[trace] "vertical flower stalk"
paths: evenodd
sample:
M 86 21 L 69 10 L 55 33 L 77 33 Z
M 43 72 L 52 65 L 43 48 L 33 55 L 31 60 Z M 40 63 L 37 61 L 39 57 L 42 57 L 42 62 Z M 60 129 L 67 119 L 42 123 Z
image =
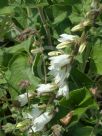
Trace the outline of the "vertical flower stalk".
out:
M 49 58 L 50 62 L 50 66 L 47 68 L 50 70 L 50 74 L 53 75 L 54 79 L 52 80 L 56 83 L 54 84 L 57 84 L 58 88 L 56 95 L 56 98 L 63 96 L 67 98 L 68 98 L 69 89 L 68 82 L 67 80 L 70 74 L 71 67 L 71 63 L 73 59 L 73 55 L 71 55 L 72 53 L 69 54 L 65 53 L 64 52 L 62 49 L 68 47 L 68 45 L 74 45 L 75 43 L 75 46 L 78 41 L 79 43 L 79 38 L 80 40 L 79 36 L 75 35 L 62 34 L 58 40 L 61 43 L 59 44 L 55 47 L 59 50 L 55 52 L 54 51 L 49 53 L 48 55 L 50 56 Z

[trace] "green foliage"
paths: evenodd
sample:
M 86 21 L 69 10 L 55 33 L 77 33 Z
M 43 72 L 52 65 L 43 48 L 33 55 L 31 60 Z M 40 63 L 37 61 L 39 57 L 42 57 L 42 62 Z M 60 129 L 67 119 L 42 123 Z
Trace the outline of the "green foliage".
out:
M 67 126 L 70 127 L 76 124 L 87 110 L 93 108 L 91 109 L 95 108 L 98 109 L 98 106 L 96 102 L 92 97 L 92 95 L 89 90 L 85 89 L 87 88 L 83 88 L 81 89 L 75 90 L 70 92 L 69 94 L 69 98 L 67 101 L 64 97 L 60 102 L 60 105 L 58 115 L 57 113 L 54 119 L 54 121 L 57 120 L 55 121 L 59 121 L 59 119 L 66 115 L 68 112 L 73 111 L 73 117 L 71 123 Z
M 101 63 L 102 57 L 101 52 L 102 54 L 102 48 L 101 41 L 100 41 L 98 42 L 97 42 L 93 48 L 92 55 L 92 59 L 94 60 L 94 64 L 92 64 L 91 69 L 92 67 L 95 72 L 95 69 L 96 69 L 97 74 L 102 75 L 102 67 Z M 95 67 L 96 67 L 96 68 L 95 68 Z
M 90 10 L 92 10 L 91 0 L 24 0 L 0 0 L 0 107 L 1 105 L 0 114 L 0 136 L 4 136 L 8 135 L 15 136 L 28 136 L 28 130 L 21 132 L 17 129 L 15 125 L 24 119 L 22 113 L 27 112 L 36 104 L 40 107 L 40 105 L 46 104 L 48 106 L 42 110 L 55 108 L 55 116 L 47 126 L 44 132 L 40 132 L 32 134 L 32 136 L 38 135 L 47 136 L 54 134 L 52 126 L 56 124 L 60 124 L 63 129 L 61 130 L 62 136 L 101 136 L 102 130 L 102 108 L 101 104 L 102 94 L 102 64 L 101 66 L 102 58 L 102 44 L 102 23 L 102 16 L 101 14 L 102 10 L 95 15 L 96 11 L 90 15 L 88 14 Z M 41 96 L 37 95 L 37 86 L 41 83 L 46 83 L 53 82 L 53 77 L 49 76 L 49 72 L 48 68 L 49 64 L 48 53 L 53 50 L 56 50 L 55 47 L 58 43 L 57 38 L 64 33 L 78 35 L 82 41 L 76 41 L 75 46 L 73 42 L 71 46 L 69 44 L 67 48 L 71 51 L 75 49 L 75 55 L 71 63 L 71 68 L 70 75 L 66 82 L 68 83 L 69 87 L 69 94 L 68 99 L 64 98 L 56 98 L 54 94 L 57 90 L 57 89 L 52 93 Z M 92 24 L 81 31 L 75 32 L 71 32 L 71 28 L 83 21 L 88 19 L 86 18 L 91 18 Z M 18 102 L 19 101 L 15 102 L 20 94 L 27 93 L 25 92 L 33 94 L 30 101 L 28 98 L 28 104 L 21 108 Z M 67 115 L 70 111 L 74 111 L 72 117 L 69 123 L 65 126 L 61 124 L 60 120 Z M 83 53 L 77 54 L 80 45 L 86 39 L 86 47 Z M 93 20 L 92 18 L 94 13 L 95 17 Z M 73 51 L 69 54 L 73 55 Z M 27 85 L 23 84 L 27 82 Z M 65 51 L 63 48 L 62 52 Z
M 12 84 L 13 88 L 14 88 L 19 91 L 20 90 L 20 86 L 19 86 L 21 81 L 28 80 L 31 86 L 31 88 L 32 86 L 34 90 L 35 89 L 39 82 L 38 78 L 34 76 L 33 72 L 29 63 L 31 62 L 29 62 L 30 60 L 30 56 L 26 55 L 26 54 L 21 52 L 21 53 L 16 55 L 16 54 L 14 55 L 10 61 L 8 66 L 8 70 L 6 76 L 8 77 L 6 77 L 8 81 L 9 84 Z M 11 90 L 10 93 L 11 95 L 14 99 L 14 94 Z M 16 68 L 16 72 L 15 70 Z
M 2 8 L 6 6 L 8 6 L 8 0 L 2 0 L 4 1 L 0 1 L 0 8 Z

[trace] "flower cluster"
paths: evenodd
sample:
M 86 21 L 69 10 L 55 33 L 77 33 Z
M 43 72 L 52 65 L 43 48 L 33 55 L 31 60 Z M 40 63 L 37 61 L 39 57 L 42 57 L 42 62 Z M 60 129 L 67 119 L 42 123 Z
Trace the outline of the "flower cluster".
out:
M 47 68 L 50 70 L 50 74 L 53 75 L 54 79 L 54 83 L 57 84 L 58 88 L 58 90 L 56 94 L 56 98 L 62 96 L 66 97 L 67 99 L 68 97 L 68 95 L 69 89 L 67 80 L 70 74 L 71 67 L 71 63 L 73 56 L 72 56 L 69 54 L 64 53 L 64 51 L 60 49 L 67 47 L 68 47 L 69 44 L 72 44 L 76 42 L 76 40 L 79 40 L 79 37 L 75 35 L 62 34 L 58 40 L 61 43 L 59 44 L 58 44 L 56 48 L 59 50 L 55 52 L 50 52 L 49 54 L 50 66 Z
M 59 50 L 57 51 L 49 52 L 48 56 L 49 54 L 50 58 L 49 56 L 50 64 L 51 65 L 47 68 L 50 70 L 50 74 L 54 77 L 53 82 L 53 83 L 44 84 L 40 84 L 37 89 L 37 93 L 40 94 L 47 92 L 51 92 L 55 90 L 57 90 L 56 93 L 56 98 L 61 96 L 68 97 L 68 95 L 69 89 L 68 84 L 66 80 L 69 76 L 70 75 L 71 65 L 72 56 L 69 54 L 65 54 L 63 51 Z M 67 46 L 69 44 L 73 43 L 80 38 L 77 36 L 65 34 L 62 34 L 58 40 L 60 42 L 62 42 L 56 46 L 57 49 L 65 47 L 65 45 Z
M 71 56 L 66 54 L 62 54 L 62 55 L 55 56 L 48 58 L 50 59 L 50 63 L 49 70 L 52 72 L 50 72 L 54 77 L 54 82 L 58 85 L 59 89 L 57 92 L 56 96 L 58 97 L 59 96 L 67 96 L 68 94 L 69 89 L 67 84 L 66 82 L 66 78 L 70 77 L 69 76 L 69 73 L 71 68 L 70 64 L 71 58 Z
M 66 53 L 65 54 L 63 50 L 60 49 L 67 47 L 70 44 L 72 44 L 76 42 L 76 40 L 79 40 L 79 37 L 75 35 L 62 34 L 58 40 L 61 43 L 59 44 L 58 44 L 56 48 L 58 49 L 57 51 L 53 51 L 48 53 L 50 62 L 50 64 L 48 68 L 50 72 L 49 72 L 53 77 L 52 82 L 50 83 L 43 84 L 39 84 L 36 90 L 37 94 L 37 96 L 42 96 L 44 94 L 48 93 L 48 94 L 52 93 L 56 96 L 56 100 L 59 97 L 64 97 L 68 98 L 68 94 L 69 90 L 68 82 L 67 80 L 70 74 L 71 66 L 71 62 L 73 58 L 73 56 L 69 54 Z M 37 108 L 35 113 L 35 110 L 31 110 L 34 112 L 30 113 L 27 113 L 23 114 L 25 119 L 30 119 L 32 123 L 29 125 L 31 125 L 29 129 L 29 133 L 33 131 L 34 132 L 41 131 L 45 126 L 53 117 L 54 116 L 53 112 L 51 112 L 47 111 L 43 113 Z M 18 96 L 17 98 L 18 102 L 19 100 L 20 106 L 23 106 L 27 104 L 30 98 L 32 98 L 33 94 L 31 93 L 25 93 Z M 17 128 L 21 128 L 22 124 L 22 122 L 20 123 L 18 123 Z

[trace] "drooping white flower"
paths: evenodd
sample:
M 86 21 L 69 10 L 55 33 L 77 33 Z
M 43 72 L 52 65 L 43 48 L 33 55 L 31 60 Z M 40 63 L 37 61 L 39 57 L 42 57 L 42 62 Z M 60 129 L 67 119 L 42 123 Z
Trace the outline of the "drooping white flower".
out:
M 57 84 L 61 84 L 61 82 L 63 82 L 67 77 L 68 79 L 71 67 L 70 63 L 71 57 L 72 56 L 68 55 L 64 54 L 65 55 L 54 56 L 56 57 L 50 57 L 50 61 L 51 59 L 50 65 L 48 69 L 50 70 L 50 74 L 54 76 L 54 82 Z
M 49 58 L 50 62 L 50 66 L 51 65 L 50 69 L 50 71 L 52 66 L 53 69 L 58 69 L 70 63 L 71 57 L 70 55 L 64 54 L 62 55 L 51 57 Z
M 55 84 L 57 84 L 59 88 L 58 92 L 57 93 L 56 97 L 61 96 L 65 96 L 67 95 L 69 90 L 68 86 L 65 81 L 67 77 L 68 78 L 69 77 L 71 68 L 71 64 L 72 56 L 67 54 L 63 54 L 63 52 L 59 55 L 58 56 L 58 52 L 56 56 L 56 52 L 52 52 L 51 51 L 50 56 L 52 55 L 53 56 L 49 58 L 50 62 L 50 66 L 47 68 L 50 70 L 50 74 L 54 76 L 54 80 Z M 62 37 L 57 40 L 62 43 L 60 44 L 62 45 L 56 47 L 61 48 L 62 48 L 69 43 L 71 43 L 77 40 L 77 38 L 79 38 L 78 36 L 63 34 L 59 36 Z
M 67 65 L 61 69 L 58 70 L 56 69 L 51 70 L 50 74 L 54 76 L 54 82 L 59 85 L 61 85 L 64 80 L 69 77 L 70 73 L 71 66 L 69 65 Z
M 51 122 L 49 121 L 53 118 L 53 114 L 52 114 L 49 112 L 45 112 L 42 114 L 33 121 L 33 125 L 32 125 L 31 129 L 33 132 L 37 132 L 42 130 L 48 122 Z
M 51 92 L 56 89 L 56 85 L 52 83 L 53 84 L 47 83 L 49 84 L 39 84 L 38 88 L 36 89 L 38 94 L 39 95 L 43 93 L 46 93 Z
M 28 130 L 29 128 L 28 134 L 28 136 L 30 132 L 33 132 L 29 129 L 33 126 L 33 121 L 42 114 L 43 111 L 39 109 L 38 104 L 36 104 L 32 106 L 32 110 L 29 112 L 24 112 L 22 113 L 23 117 L 23 121 L 18 123 L 17 122 L 16 128 L 22 131 Z
M 68 97 L 69 89 L 69 88 L 66 82 L 65 82 L 61 85 L 63 86 L 60 86 L 58 91 L 56 95 L 56 97 L 62 96 L 67 97 Z
M 21 107 L 27 104 L 28 102 L 28 98 L 33 95 L 30 93 L 26 94 L 28 93 L 26 93 L 19 95 L 17 98 L 17 99 L 20 103 L 20 105 Z
M 75 40 L 77 37 L 78 39 L 78 36 L 65 34 L 60 35 L 61 38 L 58 39 L 59 43 L 60 42 L 72 41 Z
M 23 113 L 24 120 L 25 119 L 30 119 L 32 121 L 31 126 L 29 129 L 29 132 L 27 133 L 32 133 L 32 131 L 35 132 L 41 131 L 45 126 L 53 117 L 53 113 L 52 113 L 48 111 L 47 111 L 43 113 L 42 114 L 42 110 L 39 109 L 37 104 L 36 103 L 33 107 L 32 111 L 27 113 Z
M 61 49 L 66 47 L 70 44 L 77 41 L 75 40 L 78 40 L 79 38 L 77 35 L 73 35 L 63 34 L 59 36 L 61 37 L 57 40 L 61 43 L 56 46 L 57 49 Z
M 60 71 L 59 71 L 55 77 L 54 79 L 56 84 L 57 84 L 61 85 L 64 80 L 69 77 L 69 72 L 67 70 L 65 73 L 65 69 Z

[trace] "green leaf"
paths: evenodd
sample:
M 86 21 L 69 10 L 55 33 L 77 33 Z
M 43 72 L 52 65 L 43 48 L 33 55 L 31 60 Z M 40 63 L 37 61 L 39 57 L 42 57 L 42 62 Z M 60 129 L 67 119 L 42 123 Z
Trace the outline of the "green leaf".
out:
M 31 1 L 29 1 L 21 5 L 22 8 L 33 8 L 31 9 L 36 8 L 42 8 L 48 6 L 48 3 L 46 2 L 42 2 L 35 4 L 35 2 Z
M 68 18 L 68 17 L 71 13 L 72 9 L 72 7 L 66 4 L 55 4 L 53 5 L 52 5 L 47 8 L 46 7 L 46 12 L 47 12 L 50 18 L 53 22 L 53 25 L 60 23 L 64 20 Z
M 32 43 L 32 37 L 30 37 L 30 38 L 21 43 L 8 48 L 1 48 L 0 51 L 0 65 L 6 66 L 7 67 L 10 60 L 15 53 L 19 53 L 23 51 L 28 52 L 29 54 L 29 50 Z
M 0 8 L 3 8 L 4 6 L 8 6 L 8 0 L 0 0 Z
M 30 38 L 22 42 L 21 43 L 11 47 L 7 48 L 6 47 L 6 52 L 12 54 L 19 52 L 25 51 L 29 53 L 29 50 L 32 43 L 32 37 L 30 37 Z
M 12 6 L 8 6 L 0 9 L 0 14 L 2 15 L 7 14 L 5 15 L 9 14 L 12 14 L 14 11 L 14 7 Z
M 6 77 L 8 81 L 9 85 L 13 85 L 11 87 L 18 91 L 19 93 L 20 88 L 19 84 L 22 83 L 20 82 L 26 80 L 29 81 L 30 85 L 33 89 L 34 90 L 38 84 L 40 80 L 36 77 L 35 77 L 31 68 L 31 64 L 29 63 L 29 59 L 30 59 L 28 55 L 22 52 L 23 53 L 15 54 L 11 60 L 10 60 L 8 68 L 9 69 L 6 74 Z M 11 96 L 14 98 L 17 93 L 14 94 L 14 89 L 12 93 L 12 91 L 10 91 Z
M 62 22 L 67 16 L 67 12 L 63 12 L 63 13 L 59 15 L 54 19 L 54 23 L 52 24 L 56 24 Z
M 93 48 L 92 57 L 92 58 L 94 62 L 95 63 L 91 63 L 91 69 L 94 71 L 92 72 L 98 72 L 96 73 L 102 75 L 102 64 L 101 66 L 102 60 L 102 48 L 101 41 L 99 42 L 98 40 L 98 44 L 97 42 Z M 95 70 L 96 70 L 97 71 L 95 71 Z
M 79 124 L 75 126 L 70 130 L 69 131 L 67 134 L 67 135 L 74 136 L 95 136 L 94 132 L 93 131 L 94 128 L 91 126 L 83 126 L 80 124 Z
M 69 97 L 69 98 L 67 101 L 66 98 L 63 98 L 60 103 L 60 104 L 72 109 L 74 108 L 81 107 L 79 108 L 86 107 L 87 107 L 93 104 L 97 104 L 96 103 L 94 99 L 93 99 L 91 94 L 89 90 L 85 88 L 80 88 L 82 89 L 75 90 L 70 92 Z M 85 102 L 86 104 L 88 100 L 89 102 L 88 106 L 87 103 L 85 106 Z M 91 103 L 90 101 L 91 99 Z M 98 105 L 94 105 L 96 106 Z
M 91 86 L 92 88 L 93 82 L 88 76 L 81 72 L 77 69 L 75 67 L 73 68 L 72 68 L 69 81 L 69 85 L 71 89 L 71 90 L 77 88 L 86 87 L 90 88 Z
M 0 65 L 3 66 L 7 67 L 8 64 L 12 56 L 11 54 L 10 54 L 5 51 L 5 48 L 1 48 L 0 51 Z
M 70 5 L 81 3 L 81 0 L 64 0 L 64 2 Z
M 0 86 L 0 100 L 3 96 L 4 98 L 6 94 L 7 94 L 5 90 L 5 89 Z
M 55 122 L 56 120 L 58 123 L 59 119 L 60 119 L 66 115 L 67 114 L 69 113 L 67 112 L 73 111 L 73 116 L 71 121 L 69 125 L 68 126 L 68 127 L 72 127 L 74 125 L 79 121 L 83 114 L 85 114 L 86 110 L 89 109 L 94 108 L 98 109 L 98 106 L 96 102 L 93 98 L 90 92 L 90 91 L 85 88 L 80 88 L 82 89 L 75 90 L 70 92 L 69 94 L 69 98 L 68 100 L 65 98 L 63 98 L 60 102 L 59 111 L 56 115 L 53 121 Z

